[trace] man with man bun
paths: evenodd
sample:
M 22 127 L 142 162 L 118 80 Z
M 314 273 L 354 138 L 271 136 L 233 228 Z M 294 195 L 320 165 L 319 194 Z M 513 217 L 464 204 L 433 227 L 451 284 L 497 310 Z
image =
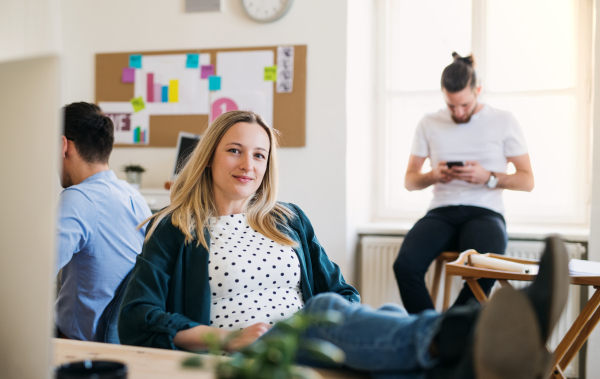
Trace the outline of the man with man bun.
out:
M 133 267 L 137 256 L 141 251 L 146 227 L 136 230 L 137 225 L 152 214 L 141 194 L 123 180 L 118 180 L 114 172 L 109 169 L 108 162 L 114 141 L 114 127 L 110 118 L 103 114 L 98 105 L 80 102 L 64 106 L 64 134 L 61 138 L 62 169 L 61 184 L 64 190 L 60 195 L 58 229 L 58 245 L 55 275 L 62 269 L 60 290 L 55 306 L 55 321 L 60 337 L 82 340 L 102 341 L 108 317 L 114 307 L 113 297 L 117 288 Z
M 441 88 L 447 107 L 423 117 L 417 126 L 405 178 L 405 187 L 410 191 L 420 190 L 433 186 L 433 198 L 426 215 L 416 223 L 406 236 L 393 267 L 404 305 L 409 313 L 417 313 L 434 307 L 424 282 L 425 273 L 432 262 L 444 251 L 463 251 L 472 248 L 482 253 L 504 254 L 507 243 L 506 223 L 503 216 L 504 208 L 502 196 L 503 190 L 531 191 L 535 185 L 528 152 L 524 137 L 518 122 L 510 112 L 492 107 L 478 101 L 482 88 L 477 82 L 473 56 L 462 57 L 453 52 L 454 61 L 444 69 L 441 79 Z M 469 287 L 465 285 L 454 305 L 464 305 L 473 295 Z M 488 294 L 495 281 L 481 278 L 479 282 L 484 292 Z M 427 158 L 431 161 L 432 170 L 426 173 L 420 172 Z M 508 163 L 512 163 L 517 171 L 512 174 L 506 174 Z

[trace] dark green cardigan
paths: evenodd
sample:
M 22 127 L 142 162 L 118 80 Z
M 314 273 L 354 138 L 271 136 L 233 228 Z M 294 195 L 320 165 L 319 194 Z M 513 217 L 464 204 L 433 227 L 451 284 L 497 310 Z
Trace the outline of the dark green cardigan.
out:
M 208 277 L 208 251 L 201 245 L 184 243 L 184 236 L 180 230 L 172 225 L 170 217 L 166 217 L 156 229 L 152 236 L 144 245 L 142 252 L 138 257 L 122 302 L 118 322 L 119 337 L 122 344 L 172 349 L 178 349 L 173 343 L 173 339 L 177 332 L 200 325 L 209 325 L 211 292 Z M 336 292 L 353 302 L 359 302 L 360 298 L 356 289 L 346 283 L 337 265 L 331 262 L 317 239 L 309 220 L 300 208 L 292 204 L 284 204 L 298 216 L 288 221 L 289 231 L 284 232 L 299 244 L 295 250 L 299 258 L 301 273 L 301 287 L 304 303 L 317 294 L 328 292 Z M 207 242 L 210 233 L 206 232 Z

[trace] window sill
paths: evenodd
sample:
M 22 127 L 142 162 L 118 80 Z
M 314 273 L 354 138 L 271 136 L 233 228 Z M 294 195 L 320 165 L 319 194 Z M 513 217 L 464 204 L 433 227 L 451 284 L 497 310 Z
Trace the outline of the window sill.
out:
M 508 226 L 507 229 L 509 239 L 514 240 L 543 240 L 548 234 L 558 234 L 567 241 L 572 242 L 580 242 L 587 243 L 589 238 L 589 229 L 585 228 L 563 227 L 541 226 Z M 359 226 L 357 231 L 359 235 L 385 235 L 404 236 L 412 227 L 413 223 L 370 223 Z

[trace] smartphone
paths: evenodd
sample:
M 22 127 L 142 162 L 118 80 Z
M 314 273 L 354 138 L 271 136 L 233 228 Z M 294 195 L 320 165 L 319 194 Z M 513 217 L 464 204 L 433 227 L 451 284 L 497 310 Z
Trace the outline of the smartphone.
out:
M 447 162 L 447 166 L 448 168 L 452 168 L 454 166 L 464 166 L 464 163 L 461 161 L 450 161 L 452 162 Z

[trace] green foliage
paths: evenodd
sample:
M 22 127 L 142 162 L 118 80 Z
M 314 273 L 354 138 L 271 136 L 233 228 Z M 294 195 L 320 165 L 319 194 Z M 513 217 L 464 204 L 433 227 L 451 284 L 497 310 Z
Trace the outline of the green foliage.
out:
M 122 166 L 122 171 L 127 172 L 138 172 L 142 173 L 146 171 L 145 168 L 140 165 L 134 164 L 128 164 L 130 165 L 126 165 Z
M 222 379 L 299 379 L 300 375 L 291 371 L 299 346 L 321 361 L 339 364 L 344 362 L 345 356 L 342 350 L 330 343 L 322 340 L 301 338 L 302 332 L 312 325 L 317 324 L 327 327 L 342 322 L 342 316 L 339 312 L 331 310 L 315 316 L 311 316 L 299 313 L 286 320 L 275 325 L 273 330 L 264 337 L 255 342 L 233 359 L 217 366 L 217 378 Z
M 181 363 L 182 367 L 187 368 L 199 368 L 203 367 L 203 362 L 200 357 L 201 356 L 192 356 L 187 358 Z
M 277 323 L 269 333 L 252 344 L 243 351 L 232 358 L 217 365 L 216 370 L 217 378 L 222 379 L 304 379 L 303 373 L 293 370 L 293 365 L 295 361 L 298 348 L 301 348 L 318 360 L 338 364 L 344 363 L 345 357 L 343 351 L 336 346 L 323 340 L 302 338 L 302 334 L 309 326 L 318 324 L 324 327 L 339 324 L 343 318 L 339 312 L 331 310 L 320 314 L 311 316 L 299 313 L 284 321 Z M 215 335 L 206 336 L 205 341 L 209 347 L 211 354 L 220 355 L 224 346 L 226 346 L 229 340 L 236 337 L 233 332 L 226 341 L 219 341 Z

